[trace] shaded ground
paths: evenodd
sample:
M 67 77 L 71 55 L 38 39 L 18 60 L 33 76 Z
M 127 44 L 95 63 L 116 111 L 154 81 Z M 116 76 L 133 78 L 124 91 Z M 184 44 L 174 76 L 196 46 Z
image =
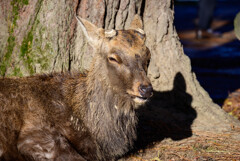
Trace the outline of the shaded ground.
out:
M 147 106 L 138 110 L 139 117 L 138 138 L 135 149 L 125 158 L 120 160 L 154 161 L 167 160 L 196 160 L 200 161 L 211 160 L 240 160 L 240 129 L 232 126 L 232 131 L 227 131 L 220 133 L 214 133 L 203 131 L 192 131 L 192 124 L 197 116 L 195 109 L 191 106 L 192 98 L 186 91 L 186 85 L 183 77 L 179 72 L 175 77 L 173 90 L 162 92 L 158 92 L 154 93 L 154 96 Z M 173 99 L 176 97 L 182 97 L 182 99 Z M 181 94 L 177 91 L 181 88 Z M 215 128 L 222 126 L 218 125 Z
M 236 161 L 240 160 L 240 128 L 232 127 L 232 132 L 213 133 L 202 131 L 192 131 L 192 124 L 197 115 L 196 111 L 191 107 L 192 97 L 186 92 L 186 85 L 184 79 L 181 74 L 177 74 L 174 82 L 174 86 L 173 90 L 161 93 L 155 93 L 153 98 L 149 106 L 138 111 L 139 113 L 138 141 L 136 143 L 136 148 L 124 158 L 119 160 L 151 161 L 170 160 L 202 161 L 229 160 Z M 191 59 L 193 71 L 196 73 L 198 79 L 203 87 L 207 90 L 214 101 L 221 105 L 229 93 L 240 87 L 240 41 L 234 36 L 232 22 L 236 13 L 240 10 L 240 1 L 233 0 L 219 1 L 213 25 L 213 28 L 223 33 L 223 37 L 218 39 L 213 39 L 200 41 L 195 39 L 195 25 L 197 13 L 197 3 L 177 3 L 175 6 L 175 24 L 181 41 L 184 47 L 185 52 Z M 182 102 L 175 102 L 171 97 L 176 95 L 186 99 L 178 99 Z M 183 92 L 179 95 L 174 89 L 182 88 Z
M 234 139 L 235 133 L 239 133 L 240 129 L 235 129 L 235 131 L 228 133 L 217 134 L 213 133 L 203 132 L 194 132 L 193 136 L 189 138 L 178 141 L 174 141 L 174 142 L 170 139 L 166 139 L 159 144 L 156 143 L 153 148 L 148 148 L 144 150 L 140 150 L 126 158 L 126 161 L 158 161 L 163 160 L 190 161 L 194 160 L 195 161 L 216 161 L 214 160 L 230 161 L 228 160 L 236 161 L 240 160 L 240 151 L 239 140 Z
M 228 131 L 220 133 L 214 133 L 203 131 L 192 131 L 191 126 L 197 115 L 196 111 L 191 106 L 191 95 L 188 96 L 184 106 L 178 102 L 174 102 L 170 107 L 168 102 L 172 102 L 171 97 L 169 100 L 169 96 L 176 94 L 173 88 L 171 91 L 159 93 L 155 93 L 154 97 L 149 106 L 138 111 L 139 115 L 138 139 L 136 143 L 136 148 L 124 158 L 119 161 L 163 161 L 167 160 L 186 161 L 211 161 L 220 160 L 224 161 L 229 160 L 236 161 L 240 160 L 240 128 L 232 127 L 232 131 Z M 184 93 L 184 97 L 189 94 Z M 174 88 L 178 88 L 175 85 Z M 179 76 L 181 80 L 181 76 Z

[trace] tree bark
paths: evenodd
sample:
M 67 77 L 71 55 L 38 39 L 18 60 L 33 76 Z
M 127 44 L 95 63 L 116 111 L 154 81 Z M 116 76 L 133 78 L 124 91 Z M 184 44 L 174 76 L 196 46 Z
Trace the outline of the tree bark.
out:
M 234 30 L 236 35 L 239 40 L 240 40 L 240 11 L 236 16 L 234 20 Z
M 152 54 L 151 61 L 148 72 L 153 85 L 156 92 L 152 102 L 144 112 L 140 111 L 140 119 L 145 120 L 161 121 L 168 126 L 172 125 L 192 132 L 202 130 L 221 132 L 225 130 L 232 130 L 230 125 L 239 126 L 238 121 L 232 118 L 223 111 L 218 105 L 214 104 L 206 91 L 201 86 L 197 80 L 196 76 L 192 71 L 189 58 L 184 53 L 173 23 L 174 17 L 174 5 L 172 0 L 72 0 L 53 0 L 49 1 L 45 0 L 0 0 L 0 17 L 1 21 L 0 28 L 0 74 L 3 76 L 24 76 L 42 73 L 82 70 L 88 69 L 94 55 L 93 51 L 86 41 L 80 29 L 74 16 L 76 11 L 81 17 L 90 21 L 99 27 L 107 29 L 127 29 L 134 15 L 139 14 L 143 17 L 144 27 L 147 36 L 146 43 Z

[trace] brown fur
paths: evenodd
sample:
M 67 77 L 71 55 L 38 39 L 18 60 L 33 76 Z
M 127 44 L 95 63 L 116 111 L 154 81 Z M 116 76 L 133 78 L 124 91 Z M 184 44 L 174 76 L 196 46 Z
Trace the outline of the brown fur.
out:
M 0 160 L 106 160 L 114 160 L 128 151 L 133 147 L 133 143 L 136 138 L 136 128 L 137 120 L 134 109 L 138 107 L 133 97 L 141 96 L 138 90 L 140 84 L 147 85 L 151 85 L 149 80 L 146 75 L 147 65 L 150 58 L 150 54 L 147 48 L 144 44 L 144 39 L 135 30 L 121 30 L 114 38 L 101 38 L 101 46 L 97 49 L 97 53 L 93 61 L 91 69 L 86 75 L 79 73 L 71 73 L 43 75 L 39 75 L 22 78 L 10 78 L 0 79 Z M 118 59 L 117 62 L 113 59 Z

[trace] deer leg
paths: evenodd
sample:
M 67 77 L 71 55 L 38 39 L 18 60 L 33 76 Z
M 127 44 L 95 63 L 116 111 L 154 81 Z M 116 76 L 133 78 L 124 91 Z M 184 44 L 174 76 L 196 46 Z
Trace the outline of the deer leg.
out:
M 46 127 L 39 128 L 26 126 L 22 128 L 18 141 L 17 145 L 18 149 L 22 155 L 23 155 L 27 158 L 35 160 L 58 160 L 56 161 L 74 160 L 85 161 L 85 159 L 79 154 L 77 152 L 69 143 L 65 137 L 58 133 L 56 131 L 53 127 Z

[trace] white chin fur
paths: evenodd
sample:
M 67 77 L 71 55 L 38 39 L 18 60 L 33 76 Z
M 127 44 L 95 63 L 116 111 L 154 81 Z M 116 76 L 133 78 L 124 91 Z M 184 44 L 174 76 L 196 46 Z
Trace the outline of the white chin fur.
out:
M 145 104 L 147 100 L 136 97 L 133 99 L 134 101 L 137 105 L 141 105 Z

